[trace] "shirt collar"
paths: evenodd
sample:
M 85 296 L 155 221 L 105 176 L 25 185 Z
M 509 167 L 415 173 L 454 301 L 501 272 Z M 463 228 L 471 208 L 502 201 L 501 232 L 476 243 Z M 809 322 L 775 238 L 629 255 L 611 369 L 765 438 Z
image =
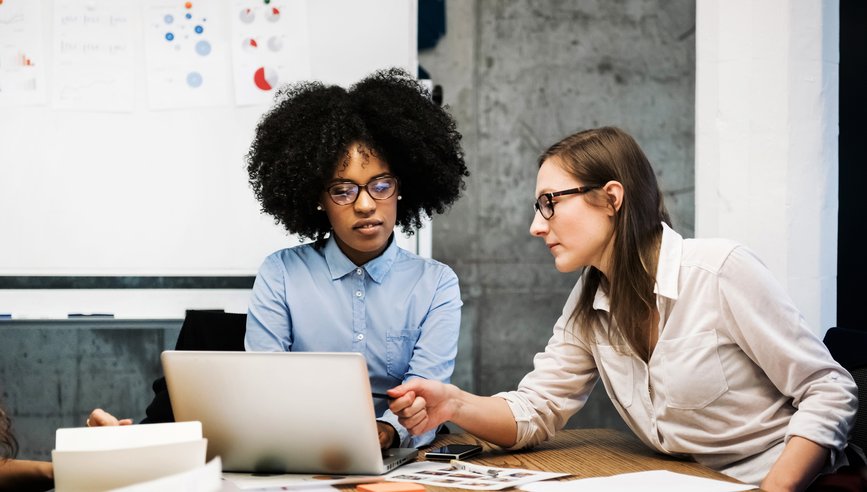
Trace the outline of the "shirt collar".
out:
M 683 243 L 683 238 L 666 224 L 662 223 L 663 230 L 657 267 L 656 283 L 654 287 L 654 293 L 674 300 L 678 300 L 678 279 L 682 255 Z M 594 309 L 599 310 L 610 311 L 610 301 L 600 285 L 596 291 L 593 304 Z
M 341 278 L 359 268 L 363 268 L 376 283 L 381 283 L 396 259 L 398 248 L 393 233 L 389 240 L 390 242 L 385 251 L 378 257 L 361 266 L 357 266 L 348 258 L 343 253 L 340 249 L 332 232 L 324 248 L 324 254 L 326 262 L 330 271 L 332 280 Z
M 666 224 L 662 222 L 663 230 L 661 242 L 660 253 L 657 266 L 656 284 L 654 288 L 655 293 L 673 300 L 678 300 L 678 280 L 681 264 L 683 245 L 683 238 Z

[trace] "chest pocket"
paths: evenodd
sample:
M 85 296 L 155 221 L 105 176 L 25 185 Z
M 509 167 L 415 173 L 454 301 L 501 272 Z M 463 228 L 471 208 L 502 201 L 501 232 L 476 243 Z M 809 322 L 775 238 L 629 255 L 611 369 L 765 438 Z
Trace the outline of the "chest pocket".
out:
M 597 344 L 596 346 L 599 356 L 599 360 L 597 362 L 605 372 L 605 377 L 603 381 L 606 391 L 611 399 L 617 402 L 624 408 L 630 407 L 632 403 L 634 390 L 633 381 L 633 362 L 632 357 L 618 352 L 615 347 Z
M 703 408 L 729 390 L 719 355 L 716 331 L 711 331 L 676 339 L 659 341 L 656 349 L 662 351 L 663 365 L 664 391 L 666 395 L 668 407 L 679 409 L 695 410 Z
M 412 357 L 415 346 L 420 336 L 421 330 L 415 329 L 413 330 L 400 330 L 394 331 L 390 330 L 386 333 L 387 371 L 389 375 L 402 381 L 404 380 L 409 367 L 409 363 Z

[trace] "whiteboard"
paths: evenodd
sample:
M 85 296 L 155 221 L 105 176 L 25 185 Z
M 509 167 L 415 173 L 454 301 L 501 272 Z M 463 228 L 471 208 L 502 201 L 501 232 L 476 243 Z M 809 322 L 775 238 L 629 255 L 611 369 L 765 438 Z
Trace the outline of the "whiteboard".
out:
M 0 276 L 254 276 L 267 254 L 300 243 L 262 213 L 247 183 L 244 159 L 259 119 L 271 104 L 235 105 L 232 71 L 226 73 L 227 103 L 215 107 L 159 110 L 149 109 L 145 42 L 148 1 L 131 0 L 134 91 L 131 112 L 56 110 L 49 93 L 46 104 L 0 108 Z M 417 73 L 417 2 L 402 0 L 300 0 L 306 9 L 311 78 L 346 86 L 379 68 L 395 66 Z M 239 289 L 172 292 L 45 291 L 0 289 L 0 313 L 21 312 L 108 311 L 126 317 L 182 317 L 183 309 L 207 307 L 246 311 L 246 291 Z M 42 1 L 40 14 L 46 86 L 59 83 L 51 70 L 56 28 L 54 10 L 63 1 Z M 213 14 L 207 27 L 216 47 L 231 45 L 230 21 L 239 0 L 207 1 Z M 429 244 L 418 249 L 418 237 L 400 237 L 397 243 L 408 250 L 429 254 Z M 145 295 L 185 298 L 165 309 L 148 304 L 164 304 L 167 300 L 135 301 Z M 229 51 L 228 66 L 234 65 Z M 426 231 L 421 240 L 430 241 Z

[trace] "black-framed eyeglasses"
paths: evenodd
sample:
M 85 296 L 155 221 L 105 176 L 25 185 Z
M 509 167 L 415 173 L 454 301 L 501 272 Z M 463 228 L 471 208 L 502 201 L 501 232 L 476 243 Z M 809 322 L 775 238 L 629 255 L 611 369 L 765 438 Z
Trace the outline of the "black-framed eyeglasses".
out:
M 375 200 L 384 200 L 392 197 L 398 189 L 399 181 L 397 177 L 389 175 L 385 175 L 373 179 L 364 185 L 360 185 L 350 181 L 333 183 L 326 187 L 325 190 L 336 205 L 346 205 L 353 204 L 357 199 L 361 188 L 365 189 L 370 197 Z
M 534 209 L 540 213 L 544 219 L 549 220 L 554 214 L 554 207 L 553 198 L 559 196 L 575 194 L 581 194 L 600 188 L 599 186 L 587 186 L 551 193 L 545 193 L 539 196 L 534 204 Z

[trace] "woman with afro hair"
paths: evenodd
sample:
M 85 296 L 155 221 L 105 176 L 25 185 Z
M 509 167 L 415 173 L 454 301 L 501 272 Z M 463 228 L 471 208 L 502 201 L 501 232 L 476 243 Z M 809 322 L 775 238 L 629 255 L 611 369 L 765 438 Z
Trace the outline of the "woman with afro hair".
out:
M 289 232 L 314 241 L 269 255 L 258 272 L 249 304 L 245 345 L 247 351 L 318 351 L 362 353 L 366 358 L 372 391 L 380 393 L 417 377 L 447 383 L 453 370 L 459 330 L 461 301 L 457 277 L 448 266 L 398 248 L 393 236 L 396 225 L 408 234 L 421 225 L 421 217 L 443 212 L 459 197 L 467 172 L 455 123 L 448 113 L 431 101 L 427 92 L 406 71 L 394 69 L 378 71 L 348 89 L 311 82 L 290 85 L 278 92 L 276 105 L 260 120 L 247 160 L 250 183 L 263 210 Z M 436 430 L 412 437 L 388 408 L 387 400 L 374 400 L 381 447 L 417 447 L 431 442 Z

